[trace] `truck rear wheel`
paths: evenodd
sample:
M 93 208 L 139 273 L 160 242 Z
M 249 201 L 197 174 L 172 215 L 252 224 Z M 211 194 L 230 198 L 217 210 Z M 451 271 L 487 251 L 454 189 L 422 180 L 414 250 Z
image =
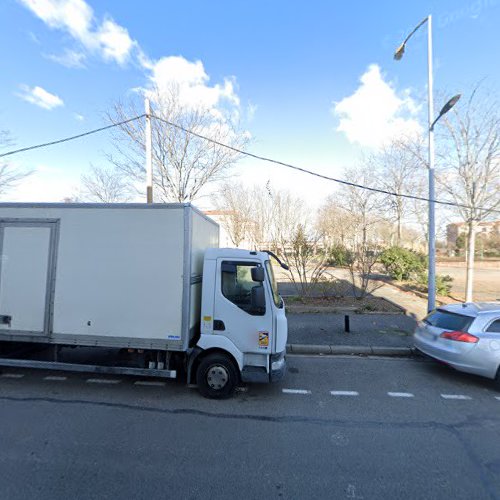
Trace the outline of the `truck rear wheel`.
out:
M 223 354 L 215 353 L 209 355 L 201 360 L 197 370 L 196 377 L 198 388 L 201 394 L 205 397 L 215 399 L 222 399 L 230 397 L 233 394 L 238 382 L 238 372 L 232 360 Z

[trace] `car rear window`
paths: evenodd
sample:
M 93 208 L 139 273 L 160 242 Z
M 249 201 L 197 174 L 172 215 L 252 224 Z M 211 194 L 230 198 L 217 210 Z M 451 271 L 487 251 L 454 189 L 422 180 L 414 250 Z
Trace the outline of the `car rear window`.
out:
M 423 321 L 428 324 L 435 327 L 452 331 L 460 331 L 467 332 L 474 319 L 473 317 L 462 315 L 441 310 L 436 310 L 428 315 Z

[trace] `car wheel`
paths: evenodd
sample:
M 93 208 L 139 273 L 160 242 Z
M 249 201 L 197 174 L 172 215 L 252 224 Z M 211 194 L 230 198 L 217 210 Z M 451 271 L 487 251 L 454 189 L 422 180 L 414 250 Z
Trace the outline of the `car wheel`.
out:
M 215 399 L 224 399 L 229 397 L 233 394 L 238 382 L 238 371 L 233 362 L 229 357 L 222 354 L 211 354 L 201 360 L 197 370 L 196 377 L 198 388 L 201 394 L 205 397 Z

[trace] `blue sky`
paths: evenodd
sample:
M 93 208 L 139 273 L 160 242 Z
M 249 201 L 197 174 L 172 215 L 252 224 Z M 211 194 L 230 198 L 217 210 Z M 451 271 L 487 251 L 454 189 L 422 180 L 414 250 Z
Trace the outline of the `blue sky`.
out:
M 0 3 L 0 44 L 3 56 L 0 61 L 0 129 L 9 129 L 18 147 L 79 133 L 104 124 L 104 113 L 116 99 L 127 99 L 135 89 L 182 73 L 182 82 L 211 93 L 218 103 L 228 99 L 241 116 L 241 125 L 252 134 L 251 151 L 340 177 L 343 167 L 355 165 L 360 153 L 375 149 L 383 140 L 400 129 L 414 130 L 426 117 L 426 29 L 421 29 L 408 45 L 404 59 L 397 63 L 391 58 L 395 47 L 426 14 L 433 14 L 435 87 L 448 95 L 469 91 L 472 85 L 485 77 L 488 88 L 499 89 L 500 67 L 496 62 L 500 48 L 500 0 L 396 2 L 284 1 L 163 1 L 5 0 Z M 87 139 L 15 157 L 13 161 L 37 172 L 6 197 L 10 199 L 57 201 L 70 194 L 90 164 L 105 165 L 104 153 L 113 151 L 107 133 Z M 246 159 L 234 170 L 245 183 L 270 181 L 316 201 L 334 190 L 334 186 Z M 436 99 L 436 110 L 443 103 Z

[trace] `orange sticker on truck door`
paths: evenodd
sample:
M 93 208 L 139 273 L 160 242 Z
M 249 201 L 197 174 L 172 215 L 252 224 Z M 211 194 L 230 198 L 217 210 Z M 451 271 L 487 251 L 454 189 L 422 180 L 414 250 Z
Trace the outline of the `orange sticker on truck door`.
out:
M 259 334 L 259 348 L 267 348 L 269 345 L 269 332 L 263 331 L 259 331 L 258 336 Z

